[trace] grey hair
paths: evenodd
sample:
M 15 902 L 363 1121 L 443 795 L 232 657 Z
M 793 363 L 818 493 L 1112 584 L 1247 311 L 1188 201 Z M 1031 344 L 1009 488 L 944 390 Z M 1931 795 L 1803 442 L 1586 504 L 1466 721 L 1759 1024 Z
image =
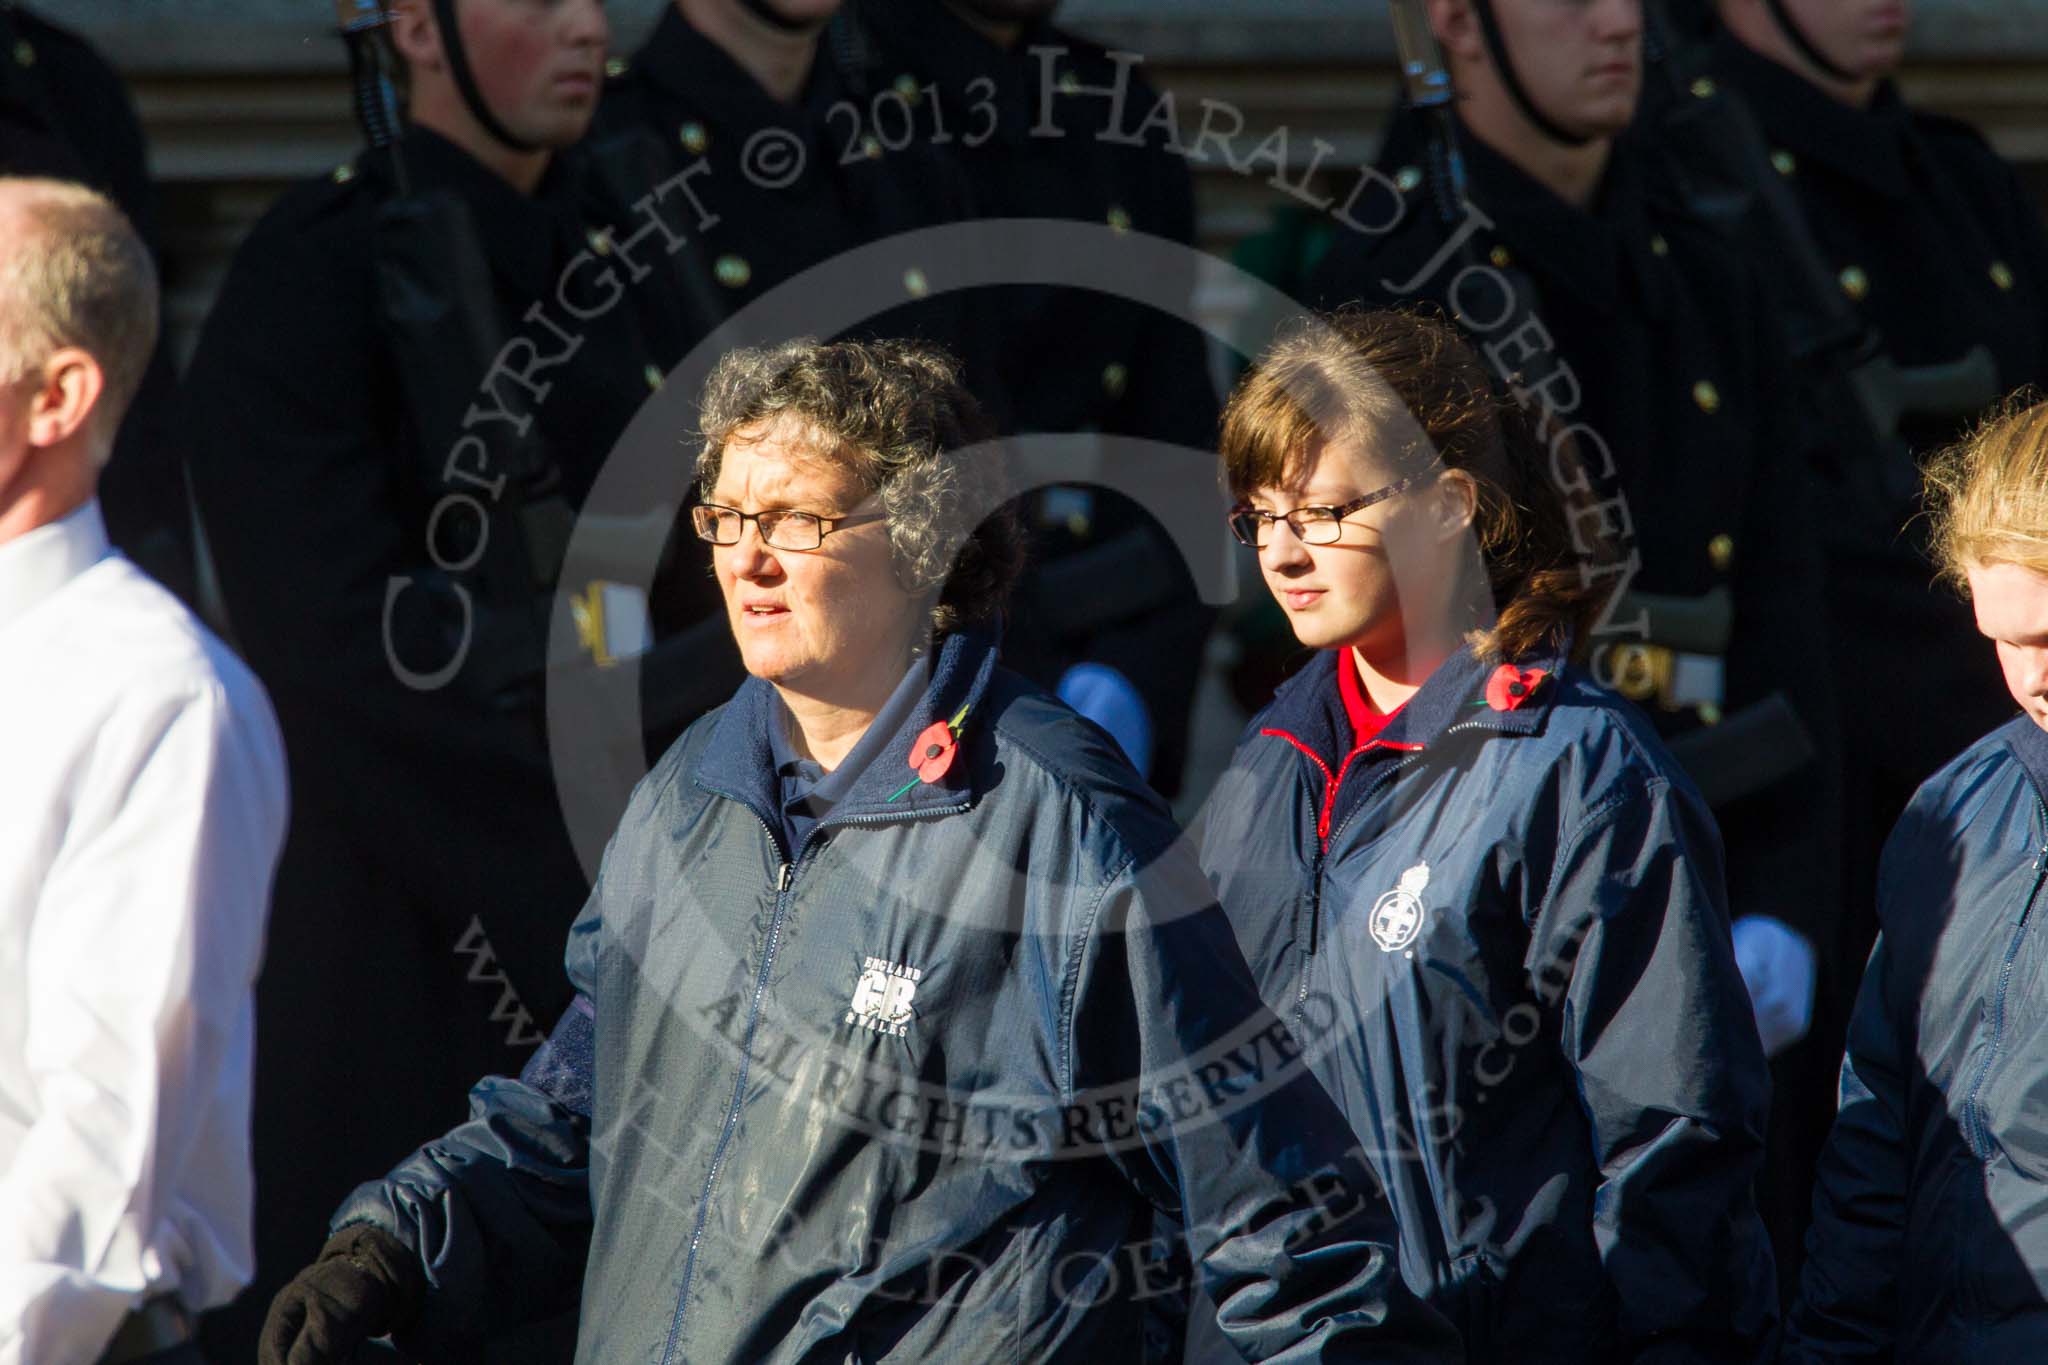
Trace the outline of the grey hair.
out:
M 74 346 L 90 354 L 103 372 L 104 388 L 93 415 L 103 439 L 99 453 L 104 460 L 122 416 L 138 391 L 156 344 L 159 326 L 159 287 L 154 261 L 124 214 L 106 197 L 82 185 L 62 180 L 0 176 L 0 198 L 12 199 L 29 226 L 14 250 L 0 260 L 0 383 L 16 383 L 39 368 L 59 349 Z
M 898 583 L 914 595 L 933 595 L 932 631 L 939 634 L 997 618 L 1023 566 L 1022 524 L 1009 504 L 1009 471 L 984 414 L 962 383 L 958 363 L 935 347 L 895 340 L 821 342 L 806 338 L 770 347 L 737 349 L 724 355 L 707 380 L 700 409 L 699 485 L 707 494 L 716 485 L 725 449 L 744 427 L 790 419 L 809 430 L 819 456 L 844 464 L 883 511 Z

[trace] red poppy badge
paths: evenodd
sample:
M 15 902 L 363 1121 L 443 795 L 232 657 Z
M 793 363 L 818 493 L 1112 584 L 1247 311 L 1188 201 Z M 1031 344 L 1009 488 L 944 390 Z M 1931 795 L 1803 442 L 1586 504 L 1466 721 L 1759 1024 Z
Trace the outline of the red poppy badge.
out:
M 1544 670 L 1523 670 L 1512 664 L 1501 664 L 1489 678 L 1484 693 L 1486 704 L 1496 711 L 1513 711 L 1530 699 L 1550 675 Z

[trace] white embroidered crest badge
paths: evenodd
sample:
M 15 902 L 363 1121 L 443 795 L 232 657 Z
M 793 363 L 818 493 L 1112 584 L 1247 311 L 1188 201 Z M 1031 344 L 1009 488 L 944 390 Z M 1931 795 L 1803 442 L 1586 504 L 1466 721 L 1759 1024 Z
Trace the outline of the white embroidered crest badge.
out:
M 1396 952 L 1407 948 L 1419 935 L 1427 913 L 1420 896 L 1431 878 L 1427 862 L 1420 862 L 1403 873 L 1396 888 L 1380 896 L 1373 906 L 1368 923 L 1369 933 L 1384 952 Z

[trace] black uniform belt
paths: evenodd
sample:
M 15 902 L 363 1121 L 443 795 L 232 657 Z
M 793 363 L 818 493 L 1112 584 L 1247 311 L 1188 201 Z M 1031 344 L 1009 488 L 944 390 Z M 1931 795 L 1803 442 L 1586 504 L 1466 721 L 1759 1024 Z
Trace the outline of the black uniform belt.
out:
M 1698 707 L 1709 724 L 1718 720 L 1723 699 L 1724 660 L 1733 628 L 1733 600 L 1727 586 L 1720 586 L 1694 597 L 1632 592 L 1624 596 L 1611 612 L 1616 619 L 1638 623 L 1642 639 L 1604 644 L 1595 654 L 1595 678 L 1640 704 L 1653 701 L 1666 712 Z
M 1708 717 L 1718 717 L 1724 697 L 1724 661 L 1721 655 L 1683 652 L 1660 644 L 1629 641 L 1604 646 L 1599 675 L 1625 697 L 1640 704 L 1654 701 L 1660 709 L 1672 712 L 1697 707 Z
M 1724 716 L 1725 655 L 1733 628 L 1733 598 L 1724 585 L 1695 598 L 1631 593 L 1618 605 L 1617 615 L 1643 623 L 1645 639 L 1605 644 L 1595 656 L 1595 676 L 1632 700 L 1668 712 L 1694 710 L 1704 726 L 1671 740 L 1670 750 L 1711 806 L 1719 807 L 1769 787 L 1805 767 L 1818 753 L 1812 735 L 1786 697 L 1778 691 Z
M 191 1341 L 194 1334 L 192 1315 L 175 1294 L 164 1294 L 153 1297 L 127 1314 L 100 1359 L 99 1365 L 121 1365 L 181 1346 Z

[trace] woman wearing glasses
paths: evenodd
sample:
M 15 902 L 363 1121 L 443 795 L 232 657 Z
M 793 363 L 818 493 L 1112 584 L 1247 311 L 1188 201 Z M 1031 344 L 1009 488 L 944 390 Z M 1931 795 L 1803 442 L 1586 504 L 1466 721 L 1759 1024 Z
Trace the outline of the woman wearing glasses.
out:
M 1777 1305 L 1770 1250 L 1749 1190 L 1759 1161 L 1767 1083 L 1757 1032 L 1732 952 L 1716 830 L 1704 805 L 1640 716 L 1574 664 L 1597 611 L 1553 474 L 1568 478 L 1446 324 L 1416 315 L 1347 313 L 1315 321 L 1280 343 L 1243 381 L 1225 411 L 1222 440 L 1237 537 L 1256 548 L 1263 578 L 1313 658 L 1252 722 L 1202 819 L 1202 859 L 1268 1002 L 1290 1025 L 1381 1176 L 1397 1215 L 1404 1277 L 1461 1329 L 1472 1361 L 1755 1360 L 1769 1348 Z

